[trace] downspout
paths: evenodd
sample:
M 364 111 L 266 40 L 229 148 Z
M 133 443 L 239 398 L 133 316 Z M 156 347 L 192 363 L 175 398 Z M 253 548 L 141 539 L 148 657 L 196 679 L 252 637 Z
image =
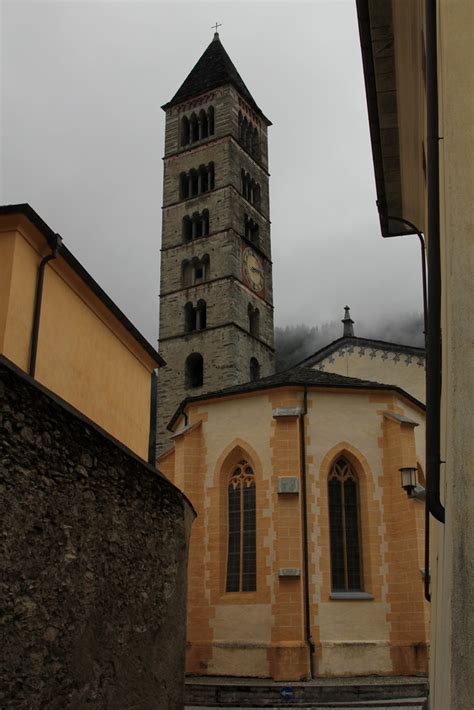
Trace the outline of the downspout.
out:
M 62 243 L 62 240 L 59 234 L 55 234 L 55 243 L 50 254 L 43 257 L 38 268 L 35 296 L 33 320 L 30 343 L 30 355 L 28 372 L 31 377 L 35 376 L 37 353 L 41 314 L 41 310 L 44 282 L 44 275 L 46 266 L 49 261 L 55 259 Z
M 439 162 L 437 56 L 437 0 L 426 0 L 426 66 L 427 88 L 427 171 L 428 205 L 428 313 L 427 336 L 427 411 L 426 458 L 427 505 L 431 514 L 441 523 L 445 523 L 445 510 L 440 499 L 440 428 L 442 377 L 441 314 L 441 265 L 440 242 L 439 187 Z
M 422 273 L 423 307 L 423 316 L 425 343 L 425 351 L 427 351 L 428 311 L 427 280 L 426 265 L 426 244 L 422 233 L 413 223 L 403 218 L 390 215 L 387 219 L 391 221 L 395 221 L 403 224 L 413 231 L 419 238 L 421 249 Z M 426 601 L 431 602 L 429 567 L 430 569 L 430 527 L 428 497 L 426 493 L 425 498 L 425 523 L 424 546 L 424 594 Z M 426 391 L 428 388 L 428 368 L 426 371 Z M 426 432 L 426 438 L 428 442 L 428 436 Z M 427 448 L 429 443 L 426 443 Z
M 151 374 L 151 388 L 150 411 L 149 441 L 148 454 L 148 463 L 154 467 L 156 467 L 156 448 L 157 444 L 156 440 L 157 434 L 157 388 L 158 376 L 156 368 Z
M 299 416 L 300 446 L 300 466 L 301 476 L 303 531 L 303 554 L 304 576 L 304 606 L 305 628 L 306 641 L 310 651 L 310 670 L 312 679 L 316 678 L 316 660 L 315 645 L 311 630 L 310 599 L 309 564 L 308 539 L 307 493 L 306 468 L 305 422 L 305 418 L 307 413 L 307 388 L 305 385 L 304 390 L 303 409 Z

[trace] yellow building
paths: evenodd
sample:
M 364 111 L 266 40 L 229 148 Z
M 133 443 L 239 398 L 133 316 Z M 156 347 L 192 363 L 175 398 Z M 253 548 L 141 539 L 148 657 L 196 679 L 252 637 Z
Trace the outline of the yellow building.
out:
M 160 457 L 160 469 L 190 498 L 198 514 L 192 531 L 188 577 L 188 673 L 197 674 L 271 677 L 280 681 L 322 676 L 424 673 L 427 668 L 427 605 L 423 599 L 423 506 L 416 491 L 409 499 L 400 484 L 400 468 L 417 468 L 422 482 L 424 466 L 424 404 L 398 386 L 323 371 L 326 354 L 320 351 L 312 362 L 255 382 L 185 399 L 171 421 L 174 445 Z M 332 352 L 343 370 L 357 345 L 367 368 L 377 352 L 381 363 L 408 371 L 410 352 L 401 359 L 399 346 L 350 337 L 337 340 Z M 414 366 L 419 379 L 423 379 L 423 368 Z
M 141 457 L 154 463 L 155 414 L 153 410 L 155 378 L 153 373 L 164 361 L 104 292 L 51 229 L 27 204 L 0 207 L 0 354 L 71 405 Z
M 432 572 L 431 587 L 425 590 L 431 597 L 430 703 L 435 710 L 469 710 L 473 707 L 474 675 L 470 649 L 474 646 L 474 426 L 472 403 L 474 392 L 474 322 L 471 314 L 474 297 L 473 201 L 474 187 L 474 42 L 474 5 L 471 0 L 357 0 L 357 6 L 381 228 L 384 237 L 413 234 L 426 238 L 428 283 L 427 308 L 427 509 L 427 524 L 431 526 L 430 565 Z

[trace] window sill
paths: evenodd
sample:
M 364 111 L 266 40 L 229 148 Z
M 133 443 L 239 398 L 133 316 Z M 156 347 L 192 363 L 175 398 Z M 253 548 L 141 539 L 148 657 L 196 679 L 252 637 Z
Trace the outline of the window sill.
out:
M 349 601 L 360 600 L 360 601 L 367 600 L 374 600 L 374 596 L 366 592 L 330 592 L 330 600 L 338 600 L 342 601 L 345 600 Z

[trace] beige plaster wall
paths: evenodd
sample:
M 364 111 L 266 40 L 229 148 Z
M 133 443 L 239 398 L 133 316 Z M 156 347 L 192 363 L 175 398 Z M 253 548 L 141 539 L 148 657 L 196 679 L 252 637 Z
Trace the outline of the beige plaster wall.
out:
M 352 348 L 342 345 L 339 350 L 325 358 L 321 362 L 314 365 L 314 369 L 324 369 L 324 371 L 386 384 L 392 384 L 400 387 L 420 401 L 425 403 L 425 358 L 420 356 L 413 356 L 403 353 L 398 353 L 389 349 L 375 349 L 357 346 Z

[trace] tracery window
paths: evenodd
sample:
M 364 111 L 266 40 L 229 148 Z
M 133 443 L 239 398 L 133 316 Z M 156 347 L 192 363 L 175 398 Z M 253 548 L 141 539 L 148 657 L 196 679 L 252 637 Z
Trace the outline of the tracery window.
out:
M 359 489 L 357 476 L 352 466 L 344 457 L 340 457 L 334 463 L 328 478 L 328 489 L 331 565 L 332 590 L 338 592 L 362 591 L 362 583 L 361 549 L 359 519 Z
M 228 536 L 227 559 L 226 592 L 248 592 L 256 590 L 256 489 L 253 469 L 246 460 L 242 459 L 233 469 L 228 484 Z

